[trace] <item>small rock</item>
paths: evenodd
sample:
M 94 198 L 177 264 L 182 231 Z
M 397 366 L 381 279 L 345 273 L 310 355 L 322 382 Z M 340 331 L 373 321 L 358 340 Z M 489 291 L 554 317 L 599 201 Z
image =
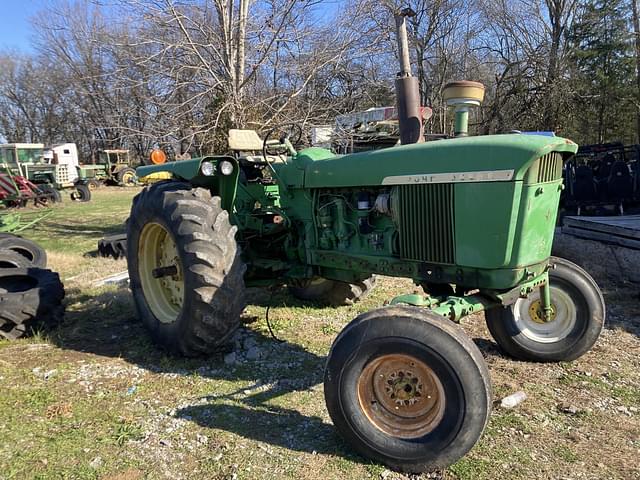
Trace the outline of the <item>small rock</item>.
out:
M 616 409 L 618 412 L 623 413 L 630 416 L 631 414 L 630 410 L 625 406 L 618 406 Z
M 32 369 L 32 373 L 36 374 L 34 375 L 39 375 L 42 369 L 41 367 L 36 367 Z
M 573 405 L 565 404 L 561 404 L 557 407 L 560 412 L 568 414 L 574 415 L 578 413 L 578 408 Z
M 385 479 L 389 477 L 392 473 L 390 470 L 386 469 L 380 473 L 380 478 Z
M 633 413 L 637 413 L 638 412 L 638 408 L 633 406 L 631 407 L 629 407 L 629 411 Z
M 171 448 L 171 443 L 170 441 L 165 439 L 161 439 L 159 442 L 160 445 L 163 446 L 170 448 Z
M 227 365 L 231 365 L 237 362 L 237 356 L 235 352 L 231 352 L 224 356 L 224 363 Z
M 135 385 L 130 387 L 127 390 L 127 395 L 131 395 L 135 393 L 137 389 L 137 388 Z
M 89 464 L 90 467 L 95 470 L 99 469 L 103 464 L 103 461 L 101 457 L 99 456 L 98 456 L 94 458 Z
M 503 408 L 511 409 L 523 402 L 527 397 L 526 393 L 522 391 L 518 391 L 506 397 L 501 400 L 500 405 Z
M 56 368 L 52 370 L 50 370 L 44 373 L 43 378 L 46 380 L 53 377 L 57 372 Z
M 196 439 L 199 444 L 203 445 L 207 445 L 208 443 L 208 437 L 203 435 L 197 434 Z
M 247 360 L 253 361 L 257 360 L 261 357 L 261 353 L 260 349 L 256 346 L 252 346 L 246 353 L 245 356 Z

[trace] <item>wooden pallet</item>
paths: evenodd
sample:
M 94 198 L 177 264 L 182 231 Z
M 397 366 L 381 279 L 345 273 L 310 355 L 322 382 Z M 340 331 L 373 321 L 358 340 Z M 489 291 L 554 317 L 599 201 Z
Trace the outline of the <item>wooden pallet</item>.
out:
M 563 221 L 562 233 L 572 235 L 578 237 L 640 250 L 640 215 L 628 215 L 624 216 L 598 217 L 573 216 L 565 217 Z

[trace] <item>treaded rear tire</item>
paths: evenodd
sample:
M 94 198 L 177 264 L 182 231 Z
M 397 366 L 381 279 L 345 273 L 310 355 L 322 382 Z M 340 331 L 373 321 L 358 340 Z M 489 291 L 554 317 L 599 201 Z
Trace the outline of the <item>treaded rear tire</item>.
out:
M 10 235 L 5 237 L 0 237 L 0 249 L 9 249 L 25 257 L 35 267 L 42 268 L 46 268 L 47 264 L 47 258 L 46 251 L 33 241 L 13 235 Z
M 208 190 L 201 188 L 192 188 L 189 184 L 171 181 L 154 184 L 146 188 L 134 198 L 130 216 L 127 226 L 127 257 L 131 288 L 139 317 L 150 331 L 154 340 L 171 352 L 187 356 L 197 356 L 214 352 L 227 342 L 240 323 L 240 316 L 245 306 L 244 264 L 241 259 L 235 238 L 237 227 L 230 225 L 228 212 L 222 209 L 220 197 L 212 197 Z M 146 298 L 140 273 L 139 242 L 144 226 L 150 223 L 160 224 L 171 236 L 181 261 L 184 284 L 184 298 L 177 317 L 169 323 L 163 323 L 154 314 Z
M 129 167 L 125 167 L 116 174 L 118 185 L 123 187 L 132 186 L 136 186 L 135 177 L 136 173 L 134 169 Z M 127 180 L 125 177 L 129 178 L 132 174 L 133 181 L 129 182 Z
M 327 279 L 319 277 L 301 281 L 294 285 L 289 286 L 290 293 L 295 297 L 302 300 L 320 302 L 333 306 L 351 305 L 366 297 L 374 287 L 376 282 L 376 278 L 374 275 L 357 283 L 350 283 Z
M 61 321 L 64 315 L 64 307 L 62 303 L 65 293 L 58 274 L 49 270 L 37 268 L 9 268 L 0 270 L 0 337 L 12 340 L 25 336 L 38 326 L 54 327 Z

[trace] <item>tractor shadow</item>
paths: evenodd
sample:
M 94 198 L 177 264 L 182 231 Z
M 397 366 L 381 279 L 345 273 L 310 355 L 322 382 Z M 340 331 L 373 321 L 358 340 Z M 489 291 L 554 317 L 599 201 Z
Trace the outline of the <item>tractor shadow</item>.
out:
M 93 297 L 72 289 L 67 292 L 67 313 L 61 326 L 49 334 L 50 340 L 59 347 L 102 357 L 119 358 L 153 373 L 175 375 L 187 378 L 197 376 L 218 381 L 227 388 L 222 395 L 212 385 L 212 391 L 185 399 L 182 403 L 191 405 L 176 410 L 175 416 L 208 428 L 225 430 L 247 438 L 295 451 L 336 455 L 358 462 L 366 461 L 355 456 L 336 434 L 328 419 L 302 413 L 311 396 L 314 404 L 323 402 L 322 385 L 325 357 L 311 352 L 297 344 L 272 338 L 264 328 L 252 329 L 241 326 L 226 349 L 209 357 L 197 358 L 183 358 L 168 354 L 154 344 L 148 332 L 137 319 L 130 290 L 123 288 Z M 252 304 L 266 307 L 291 306 L 298 303 L 284 291 L 269 292 L 250 289 L 248 299 Z M 229 394 L 229 383 L 239 385 Z M 247 323 L 259 320 L 255 318 L 242 318 Z

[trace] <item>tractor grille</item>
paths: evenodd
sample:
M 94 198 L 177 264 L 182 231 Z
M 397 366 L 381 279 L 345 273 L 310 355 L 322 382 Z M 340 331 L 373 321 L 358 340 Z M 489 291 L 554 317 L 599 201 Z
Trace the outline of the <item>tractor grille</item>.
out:
M 399 209 L 398 213 L 399 227 L 400 253 L 402 258 L 419 261 L 451 264 L 455 263 L 454 230 L 454 195 L 453 184 L 444 184 L 435 184 L 405 185 L 398 188 Z
M 543 156 L 533 163 L 528 172 L 526 178 L 525 183 L 529 184 L 538 183 L 543 183 L 560 179 L 562 175 L 563 159 L 561 153 L 553 152 Z

